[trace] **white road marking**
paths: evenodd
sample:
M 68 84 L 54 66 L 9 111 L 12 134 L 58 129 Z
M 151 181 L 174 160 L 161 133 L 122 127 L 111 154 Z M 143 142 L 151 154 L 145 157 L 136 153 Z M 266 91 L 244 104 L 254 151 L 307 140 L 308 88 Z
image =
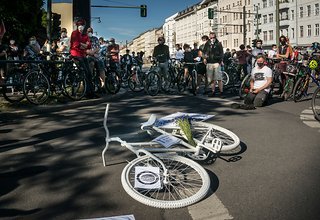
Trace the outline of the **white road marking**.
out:
M 195 204 L 188 207 L 189 213 L 191 216 L 193 220 L 226 220 L 233 219 L 233 218 L 229 213 L 227 209 L 220 200 L 215 194 L 212 194 L 211 196 L 198 203 Z
M 312 128 L 314 128 L 319 129 L 319 133 L 320 131 L 320 122 L 316 120 L 313 114 L 313 112 L 311 108 L 311 107 L 308 109 L 306 109 L 302 111 L 300 115 L 300 119 L 301 119 L 303 123 Z

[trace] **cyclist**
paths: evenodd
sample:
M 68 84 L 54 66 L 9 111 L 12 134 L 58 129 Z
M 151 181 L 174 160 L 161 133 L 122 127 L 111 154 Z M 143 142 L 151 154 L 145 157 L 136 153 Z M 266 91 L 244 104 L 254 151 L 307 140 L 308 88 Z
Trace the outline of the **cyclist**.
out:
M 29 38 L 29 44 L 25 47 L 23 55 L 24 58 L 29 59 L 35 59 L 40 53 L 41 48 L 40 47 L 39 43 L 37 41 L 35 36 L 33 36 Z
M 57 44 L 58 45 L 57 52 L 60 53 L 68 53 L 70 49 L 70 39 L 67 35 L 67 30 L 66 28 L 62 28 L 61 30 L 61 34 L 60 39 Z
M 204 46 L 203 52 L 204 58 L 204 60 L 203 60 L 206 65 L 207 75 L 209 86 L 211 83 L 211 93 L 207 96 L 212 97 L 216 96 L 215 95 L 215 85 L 217 79 L 218 83 L 218 84 L 220 92 L 220 97 L 223 98 L 223 89 L 222 76 L 220 70 L 220 65 L 222 61 L 223 57 L 223 49 L 222 44 L 217 40 L 215 32 L 210 32 L 209 37 L 209 39 Z
M 175 55 L 175 59 L 181 61 L 184 57 L 184 53 L 180 45 L 181 44 L 176 44 L 175 47 L 176 51 Z
M 283 34 L 281 37 L 280 35 L 279 41 L 280 45 L 279 45 L 277 53 L 277 58 L 281 59 L 280 63 L 279 64 L 279 69 L 281 73 L 282 85 L 285 85 L 288 76 L 283 73 L 286 72 L 287 63 L 288 65 L 289 61 L 287 60 L 290 60 L 292 55 L 292 48 L 288 41 L 288 37 L 287 39 Z
M 126 54 L 124 54 L 121 58 L 120 62 L 123 69 L 125 69 L 126 77 L 129 77 L 130 75 L 131 68 L 133 64 L 133 57 L 129 54 L 130 50 L 128 49 L 126 49 Z
M 105 77 L 105 70 L 103 61 L 101 56 L 100 55 L 100 46 L 98 38 L 95 36 L 93 36 L 93 29 L 94 28 L 90 27 L 87 29 L 87 33 L 90 40 L 91 46 L 91 48 L 86 51 L 87 55 L 91 70 L 92 73 L 94 68 L 96 68 L 99 73 L 99 75 L 101 83 L 101 87 L 103 94 L 105 91 L 104 87 Z
M 76 23 L 77 29 L 72 32 L 70 40 L 70 53 L 75 59 L 75 60 L 79 61 L 80 66 L 84 69 L 86 77 L 87 87 L 87 89 L 86 94 L 88 98 L 94 98 L 94 91 L 92 83 L 92 73 L 90 70 L 88 59 L 86 57 L 86 51 L 91 48 L 91 43 L 89 38 L 86 32 L 84 32 L 85 24 L 86 24 L 85 20 L 81 19 L 79 19 Z
M 2 44 L 2 36 L 0 36 L 0 60 L 5 60 L 7 59 L 6 46 Z M 0 84 L 2 84 L 5 78 L 4 79 L 5 75 L 5 72 L 6 64 L 4 63 L 0 63 Z
M 170 58 L 169 47 L 163 43 L 165 43 L 165 38 L 163 37 L 159 37 L 158 40 L 158 45 L 154 47 L 153 56 L 154 57 L 159 61 L 159 66 L 161 70 L 161 72 L 165 77 L 168 73 L 168 62 Z
M 270 92 L 270 86 L 272 82 L 272 71 L 269 67 L 265 65 L 266 58 L 262 55 L 258 55 L 256 58 L 257 64 L 252 70 L 251 75 L 250 86 L 250 90 L 248 94 L 245 98 L 244 103 L 246 107 L 245 108 L 251 109 L 255 107 L 261 107 L 266 104 L 269 92 Z
M 268 51 L 268 58 L 272 59 L 273 58 L 277 57 L 277 46 L 278 45 L 274 44 L 272 45 L 272 49 Z
M 204 35 L 201 37 L 202 43 L 199 48 L 199 50 L 203 51 L 204 47 L 206 43 L 209 39 L 210 38 L 206 35 Z
M 256 42 L 255 48 L 253 49 L 251 53 L 252 57 L 252 62 L 251 60 L 252 67 L 253 69 L 256 65 L 256 58 L 258 55 L 262 55 L 264 54 L 264 50 L 262 49 L 262 45 L 263 43 L 261 39 L 257 39 Z
M 183 61 L 187 63 L 192 63 L 194 62 L 193 53 L 192 53 L 190 45 L 186 44 L 185 43 L 183 47 L 184 51 L 184 56 Z M 186 83 L 186 80 L 189 74 L 193 69 L 193 65 L 189 64 L 184 64 L 184 83 Z
M 246 49 L 244 44 L 241 44 L 239 48 L 241 49 L 235 54 L 237 54 L 238 64 L 238 70 L 237 74 L 238 80 L 241 80 L 241 71 L 242 69 L 244 74 L 243 78 L 248 74 L 247 69 L 247 58 L 251 56 L 250 55 Z
M 107 48 L 107 55 L 110 60 L 110 67 L 114 68 L 115 70 L 118 67 L 120 59 L 119 55 L 120 49 L 119 50 L 119 45 L 115 43 L 115 39 L 114 38 L 110 38 L 109 40 L 109 44 Z

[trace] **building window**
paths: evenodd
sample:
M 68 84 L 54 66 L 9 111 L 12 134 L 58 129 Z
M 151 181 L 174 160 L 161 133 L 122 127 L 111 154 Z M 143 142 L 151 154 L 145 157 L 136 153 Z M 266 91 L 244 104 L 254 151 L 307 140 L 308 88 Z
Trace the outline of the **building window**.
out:
M 262 0 L 263 6 L 263 8 L 266 8 L 267 6 L 267 0 Z
M 248 0 L 248 5 L 250 5 L 250 0 Z
M 303 18 L 303 7 L 300 7 L 300 18 Z
M 311 15 L 311 5 L 308 5 L 307 8 L 307 16 L 310 17 Z
M 272 7 L 273 5 L 273 0 L 269 0 L 269 7 Z
M 269 23 L 273 23 L 273 14 L 269 14 Z
M 303 37 L 304 35 L 304 33 L 303 26 L 300 26 L 300 37 Z
M 295 32 L 294 28 L 291 28 L 292 32 L 292 39 L 296 38 L 295 37 Z
M 263 20 L 265 25 L 267 22 L 267 15 L 263 15 Z
M 267 31 L 263 31 L 263 41 L 267 41 L 268 37 L 267 39 Z
M 320 29 L 319 28 L 319 23 L 317 24 L 315 24 L 315 36 L 319 36 Z
M 310 37 L 311 37 L 311 25 L 307 25 L 307 36 Z
M 238 39 L 234 39 L 234 47 L 238 47 Z
M 316 4 L 315 5 L 315 16 L 319 16 L 320 12 L 319 14 L 319 3 L 318 3 Z
M 269 40 L 272 41 L 274 37 L 274 35 L 273 30 L 270 30 L 269 33 Z
M 295 15 L 294 10 L 291 10 L 291 20 L 294 20 Z

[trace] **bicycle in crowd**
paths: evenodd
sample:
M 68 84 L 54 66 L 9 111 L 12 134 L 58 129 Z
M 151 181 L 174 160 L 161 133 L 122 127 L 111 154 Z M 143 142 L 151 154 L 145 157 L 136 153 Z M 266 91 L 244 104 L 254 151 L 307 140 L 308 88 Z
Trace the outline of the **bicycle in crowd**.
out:
M 110 137 L 109 131 L 107 125 L 107 120 L 109 108 L 109 104 L 107 104 L 103 123 L 106 134 L 106 145 L 102 152 L 103 165 L 106 166 L 106 153 L 111 142 L 117 142 L 137 155 L 137 158 L 127 164 L 123 170 L 121 176 L 121 182 L 124 189 L 132 198 L 146 205 L 159 208 L 181 208 L 196 203 L 206 196 L 210 187 L 210 179 L 208 174 L 202 166 L 194 161 L 199 161 L 213 163 L 218 154 L 223 151 L 229 151 L 238 147 L 240 143 L 238 136 L 229 130 L 216 125 L 203 122 L 204 118 L 196 114 L 184 114 L 167 116 L 158 120 L 155 115 L 151 115 L 148 121 L 142 124 L 141 129 L 152 135 L 158 137 L 150 141 L 140 142 L 127 142 L 118 137 Z M 177 123 L 185 124 L 178 127 Z
M 130 89 L 134 92 L 140 92 L 144 90 L 148 95 L 154 96 L 158 94 L 161 88 L 161 78 L 159 73 L 155 64 L 153 64 L 149 70 L 145 72 L 143 72 L 139 65 L 134 63 L 131 69 L 132 73 L 131 71 L 129 78 L 128 76 L 128 85 Z

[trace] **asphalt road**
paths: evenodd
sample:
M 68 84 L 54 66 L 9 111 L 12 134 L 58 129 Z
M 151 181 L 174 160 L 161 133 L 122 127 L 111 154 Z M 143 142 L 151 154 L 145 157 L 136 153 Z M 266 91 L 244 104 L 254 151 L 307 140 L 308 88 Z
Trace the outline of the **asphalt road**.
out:
M 123 93 L 112 97 L 108 96 L 95 100 L 51 106 L 41 106 L 26 110 L 0 113 L 0 218 L 7 219 L 79 219 L 133 214 L 136 219 L 246 219 L 320 219 L 320 192 L 319 188 L 320 174 L 320 123 L 307 116 L 306 112 L 310 111 L 310 100 L 298 103 L 290 102 L 280 102 L 275 98 L 268 106 L 254 110 L 231 109 L 230 102 L 241 102 L 230 95 L 226 99 L 210 98 L 203 96 L 181 95 L 161 95 L 154 97 L 147 96 L 142 93 L 136 94 Z M 103 168 L 101 155 L 105 135 L 102 122 L 106 103 L 111 103 L 108 124 L 112 136 L 120 136 L 129 140 L 137 140 L 141 138 L 138 134 L 140 123 L 145 121 L 152 112 L 160 116 L 178 112 L 193 112 L 216 115 L 209 121 L 231 130 L 241 138 L 241 146 L 233 151 L 222 154 L 213 165 L 204 165 L 212 180 L 211 191 L 205 200 L 186 208 L 170 210 L 152 208 L 139 203 L 126 194 L 121 185 L 120 178 L 121 172 L 126 163 L 136 157 L 132 153 L 118 145 L 112 145 L 107 153 L 107 166 Z

